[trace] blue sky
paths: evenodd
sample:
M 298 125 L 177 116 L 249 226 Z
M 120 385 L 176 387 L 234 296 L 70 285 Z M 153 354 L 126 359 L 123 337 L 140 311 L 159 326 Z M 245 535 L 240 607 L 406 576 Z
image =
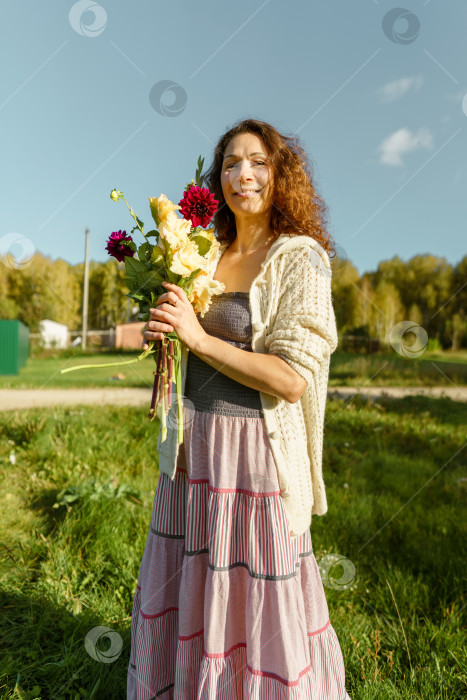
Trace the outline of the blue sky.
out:
M 82 0 L 78 2 L 17 0 L 2 7 L 0 115 L 1 132 L 0 251 L 21 258 L 35 251 L 76 264 L 84 259 L 84 228 L 91 229 L 90 259 L 106 261 L 105 243 L 112 230 L 131 229 L 134 224 L 123 202 L 113 203 L 108 196 L 112 187 L 120 188 L 148 228 L 151 222 L 147 197 L 163 193 L 178 203 L 185 183 L 193 177 L 200 152 L 210 162 L 216 139 L 239 119 L 250 117 L 266 120 L 288 135 L 298 134 L 311 159 L 317 188 L 329 207 L 329 229 L 342 255 L 351 259 L 360 273 L 375 270 L 380 261 L 397 256 L 406 261 L 416 254 L 432 253 L 455 265 L 466 253 L 467 54 L 465 48 L 467 4 L 461 0 L 404 0 L 403 8 L 384 0 L 290 0 L 239 0 L 235 3 L 141 0 L 135 2 Z

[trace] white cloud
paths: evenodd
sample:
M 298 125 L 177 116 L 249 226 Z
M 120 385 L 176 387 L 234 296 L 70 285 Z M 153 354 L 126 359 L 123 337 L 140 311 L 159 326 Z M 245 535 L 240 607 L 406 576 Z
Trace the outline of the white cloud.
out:
M 424 128 L 419 129 L 417 133 L 412 133 L 407 128 L 403 127 L 384 139 L 378 148 L 381 152 L 380 163 L 393 166 L 399 166 L 403 165 L 402 156 L 412 151 L 422 148 L 432 149 L 432 134 L 428 129 Z
M 402 97 L 412 89 L 418 90 L 421 86 L 423 82 L 423 78 L 420 74 L 419 76 L 408 77 L 402 78 L 386 84 L 380 88 L 381 97 L 383 102 L 391 102 Z

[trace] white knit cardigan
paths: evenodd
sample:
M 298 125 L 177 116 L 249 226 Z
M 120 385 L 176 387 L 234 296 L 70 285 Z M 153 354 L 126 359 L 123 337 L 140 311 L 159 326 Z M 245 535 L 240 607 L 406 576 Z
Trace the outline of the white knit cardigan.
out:
M 331 294 L 331 269 L 328 255 L 319 243 L 309 236 L 281 234 L 271 246 L 258 274 L 251 286 L 249 295 L 252 329 L 251 347 L 254 352 L 275 354 L 281 357 L 306 380 L 307 385 L 299 401 L 294 404 L 260 391 L 264 418 L 277 471 L 280 492 L 288 521 L 290 537 L 297 537 L 311 527 L 312 514 L 323 515 L 327 510 L 327 502 L 322 472 L 322 453 L 325 409 L 330 359 L 339 342 Z M 179 447 L 177 440 L 177 407 L 174 401 L 167 417 L 167 438 L 161 444 L 161 430 L 158 438 L 159 470 L 174 479 Z M 181 373 L 182 377 L 182 396 L 185 388 L 188 348 L 182 343 Z M 219 260 L 229 243 L 222 242 L 210 270 L 213 276 Z

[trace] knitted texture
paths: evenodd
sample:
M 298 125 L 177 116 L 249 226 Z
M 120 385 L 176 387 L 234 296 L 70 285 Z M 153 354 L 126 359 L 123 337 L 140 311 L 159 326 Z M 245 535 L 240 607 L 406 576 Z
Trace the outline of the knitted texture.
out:
M 295 538 L 310 528 L 313 513 L 320 516 L 328 510 L 322 471 L 322 455 L 326 398 L 331 353 L 337 348 L 338 338 L 331 292 L 331 269 L 328 255 L 319 243 L 309 236 L 281 234 L 269 250 L 260 272 L 251 285 L 249 297 L 252 327 L 251 347 L 254 352 L 274 354 L 280 357 L 304 378 L 307 385 L 299 401 L 294 404 L 260 391 L 264 418 L 277 471 L 280 488 L 291 536 Z M 161 444 L 159 430 L 159 470 L 174 478 L 178 451 L 175 428 L 168 427 L 167 439 Z M 184 390 L 188 349 L 182 345 L 182 393 Z M 228 245 L 221 242 L 211 270 L 213 275 L 220 257 Z M 168 426 L 177 426 L 176 409 L 174 404 Z

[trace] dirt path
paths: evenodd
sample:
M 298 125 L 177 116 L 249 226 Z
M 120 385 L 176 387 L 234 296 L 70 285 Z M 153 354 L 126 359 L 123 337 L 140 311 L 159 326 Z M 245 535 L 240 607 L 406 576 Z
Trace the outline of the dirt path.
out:
M 467 387 L 456 386 L 450 387 L 364 387 L 360 389 L 351 387 L 328 387 L 328 396 L 333 396 L 346 399 L 358 393 L 365 395 L 372 399 L 384 396 L 395 398 L 401 398 L 411 395 L 420 395 L 438 398 L 447 397 L 455 401 L 467 402 Z
M 60 389 L 6 389 L 0 390 L 0 410 L 14 410 L 41 407 L 98 404 L 131 405 L 138 406 L 151 403 L 152 389 L 142 388 L 115 388 L 82 388 Z
M 0 411 L 25 409 L 39 407 L 94 404 L 105 405 L 127 405 L 140 406 L 149 405 L 151 399 L 152 389 L 146 388 L 104 388 L 60 389 L 39 389 L 6 389 L 0 390 Z M 435 387 L 431 388 L 417 387 L 370 387 L 361 389 L 350 387 L 329 387 L 328 392 L 329 397 L 348 399 L 358 393 L 373 399 L 384 396 L 399 398 L 409 395 L 420 395 L 436 397 L 448 397 L 456 401 L 467 401 L 467 387 Z

